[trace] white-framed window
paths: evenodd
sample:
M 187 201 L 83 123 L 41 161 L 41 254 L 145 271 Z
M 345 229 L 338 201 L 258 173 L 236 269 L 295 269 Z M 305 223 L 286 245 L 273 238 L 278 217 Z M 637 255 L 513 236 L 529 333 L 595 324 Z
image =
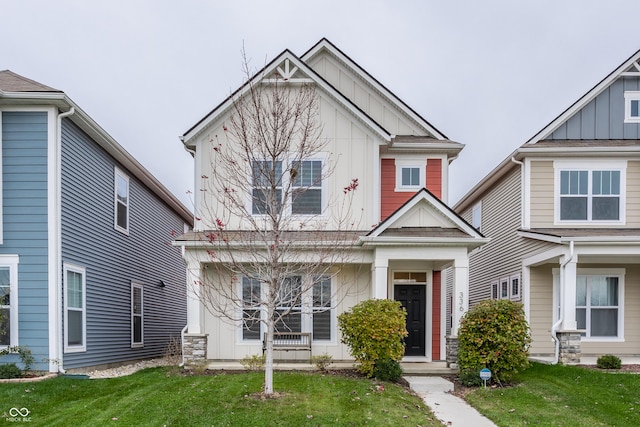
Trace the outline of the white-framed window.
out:
M 129 177 L 119 169 L 115 167 L 114 180 L 114 223 L 115 229 L 128 235 L 129 229 Z
M 419 161 L 401 160 L 395 160 L 396 170 L 396 191 L 416 191 L 426 186 L 426 161 L 422 165 Z
M 491 299 L 497 300 L 498 298 L 499 300 L 499 285 L 498 281 L 493 281 L 495 282 L 491 282 L 490 289 Z
M 472 211 L 472 226 L 479 231 L 481 231 L 482 227 L 482 207 L 481 202 L 478 202 L 477 204 L 473 206 Z
M 621 338 L 622 306 L 622 277 L 615 275 L 579 275 L 577 276 L 576 291 L 576 319 L 578 329 L 587 331 L 582 335 L 586 338 Z
M 277 315 L 276 332 L 312 332 L 312 341 L 330 341 L 334 339 L 333 327 L 334 323 L 334 313 L 332 297 L 332 282 L 330 277 L 315 278 L 295 275 L 285 279 L 280 289 L 279 302 L 276 309 Z M 264 284 L 253 278 L 243 277 L 240 283 L 243 302 L 241 329 L 241 341 L 246 342 L 260 342 L 266 330 L 264 326 L 265 312 L 259 305 L 267 290 L 263 289 Z M 308 281 L 313 280 L 312 284 Z
M 499 295 L 500 299 L 505 299 L 509 298 L 509 278 L 502 278 L 500 280 Z
M 283 184 L 282 161 L 266 161 L 252 161 L 252 214 L 257 215 L 268 214 L 270 210 L 275 206 L 280 211 L 282 204 L 282 190 Z
M 625 103 L 625 116 L 624 123 L 640 123 L 640 91 L 627 91 L 624 93 Z
M 590 163 L 585 164 L 556 162 L 556 223 L 623 223 L 625 215 L 626 162 L 612 162 Z
M 64 279 L 64 332 L 65 330 L 64 344 L 65 352 L 69 353 L 74 352 L 82 352 L 86 351 L 86 272 L 85 268 L 65 263 L 63 267 Z
M 0 349 L 10 346 L 15 346 L 19 345 L 18 334 L 18 265 L 19 257 L 16 255 L 0 255 L 0 309 L 2 316 L 0 326 Z
M 131 347 L 144 347 L 144 296 L 143 298 L 144 289 L 141 284 L 131 283 Z
M 292 182 L 293 191 L 292 198 L 292 214 L 297 215 L 316 215 L 322 213 L 322 161 L 318 160 L 306 160 L 292 162 L 292 175 L 295 175 Z
M 521 299 L 521 284 L 520 275 L 514 275 L 510 277 L 510 285 L 509 289 L 510 299 L 514 300 L 518 300 Z

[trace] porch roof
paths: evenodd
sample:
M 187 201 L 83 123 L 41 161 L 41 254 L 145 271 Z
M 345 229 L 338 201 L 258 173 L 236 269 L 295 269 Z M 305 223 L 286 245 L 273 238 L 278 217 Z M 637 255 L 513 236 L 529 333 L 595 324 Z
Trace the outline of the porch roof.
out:
M 640 228 L 536 228 L 532 229 L 519 229 L 517 233 L 524 237 L 557 243 L 565 243 L 570 241 L 591 242 L 636 242 L 640 244 Z

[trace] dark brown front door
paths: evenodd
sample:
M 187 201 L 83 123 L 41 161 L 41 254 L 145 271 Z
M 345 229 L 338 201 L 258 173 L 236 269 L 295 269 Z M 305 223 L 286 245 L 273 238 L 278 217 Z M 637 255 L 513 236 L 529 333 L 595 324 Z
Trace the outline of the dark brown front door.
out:
M 426 286 L 422 285 L 395 285 L 394 290 L 394 299 L 400 302 L 407 312 L 407 326 L 408 335 L 405 340 L 405 356 L 425 356 L 426 346 L 425 347 L 426 325 Z

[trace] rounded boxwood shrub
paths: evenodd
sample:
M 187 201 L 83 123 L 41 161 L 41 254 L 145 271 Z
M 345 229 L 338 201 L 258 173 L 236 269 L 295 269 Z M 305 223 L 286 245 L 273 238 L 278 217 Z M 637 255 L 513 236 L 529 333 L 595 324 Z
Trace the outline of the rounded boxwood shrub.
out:
M 398 382 L 402 375 L 402 368 L 399 362 L 395 360 L 387 359 L 382 359 L 375 362 L 373 373 L 374 377 L 379 380 L 384 381 Z
M 463 316 L 458 333 L 459 344 L 458 355 L 458 364 L 461 372 L 478 372 L 485 367 L 493 371 L 491 380 L 500 383 L 510 381 L 514 374 L 528 366 L 528 351 L 531 341 L 529 327 L 521 304 L 508 300 L 484 300 L 471 309 Z
M 404 345 L 403 338 L 407 335 L 406 326 L 406 311 L 398 301 L 382 299 L 371 299 L 356 305 L 338 316 L 338 322 L 342 335 L 341 342 L 348 345 L 351 354 L 360 364 L 359 371 L 369 377 L 373 376 L 376 362 L 384 360 L 400 361 L 404 354 Z
M 597 367 L 601 369 L 621 369 L 621 359 L 614 355 L 608 354 L 598 357 L 597 362 Z
M 15 363 L 10 363 L 8 364 L 4 364 L 0 365 L 0 379 L 10 379 L 17 378 L 21 376 L 22 372 Z

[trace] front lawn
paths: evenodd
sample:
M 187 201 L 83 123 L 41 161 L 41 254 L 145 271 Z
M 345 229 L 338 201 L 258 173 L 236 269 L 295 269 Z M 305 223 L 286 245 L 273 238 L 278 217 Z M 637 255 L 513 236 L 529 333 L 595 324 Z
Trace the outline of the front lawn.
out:
M 152 368 L 126 377 L 98 380 L 84 380 L 61 377 L 34 383 L 10 383 L 0 385 L 0 412 L 4 418 L 0 423 L 30 421 L 28 425 L 59 426 L 117 426 L 286 426 L 442 426 L 420 399 L 400 386 L 365 379 L 315 373 L 287 372 L 275 372 L 274 387 L 282 396 L 275 399 L 262 400 L 256 397 L 261 388 L 264 373 L 223 373 L 216 375 L 183 375 L 170 368 Z M 29 411 L 26 421 L 22 419 L 23 407 Z M 377 385 L 384 385 L 382 391 Z
M 516 376 L 517 383 L 514 387 L 478 389 L 468 394 L 465 398 L 483 414 L 492 420 L 501 427 L 514 426 L 640 426 L 640 375 L 629 373 L 613 373 L 578 367 L 540 364 L 534 363 L 530 368 Z

